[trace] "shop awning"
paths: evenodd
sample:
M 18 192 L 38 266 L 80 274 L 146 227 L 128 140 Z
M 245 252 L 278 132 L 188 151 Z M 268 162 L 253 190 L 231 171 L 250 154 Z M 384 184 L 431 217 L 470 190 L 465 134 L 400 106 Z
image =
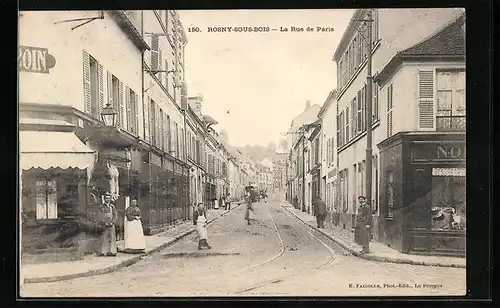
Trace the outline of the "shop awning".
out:
M 24 170 L 32 168 L 40 168 L 44 169 L 57 168 L 67 169 L 68 168 L 75 168 L 82 169 L 93 168 L 96 158 L 95 152 L 89 148 L 72 132 L 46 131 L 19 131 L 20 158 L 20 168 Z

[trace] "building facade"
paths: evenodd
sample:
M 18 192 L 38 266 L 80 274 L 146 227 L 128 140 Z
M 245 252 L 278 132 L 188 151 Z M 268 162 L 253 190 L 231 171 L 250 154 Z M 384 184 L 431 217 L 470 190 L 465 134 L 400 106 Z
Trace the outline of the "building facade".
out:
M 288 172 L 290 178 L 287 183 L 287 195 L 296 208 L 301 208 L 306 209 L 305 202 L 310 199 L 310 194 L 306 180 L 309 160 L 307 158 L 308 138 L 311 131 L 309 125 L 317 121 L 318 117 L 317 116 L 321 106 L 316 104 L 312 106 L 310 101 L 307 101 L 305 110 L 293 119 L 287 133 L 288 144 L 291 146 L 290 150 Z M 308 182 L 309 184 L 312 179 L 309 179 Z
M 380 223 L 380 241 L 407 253 L 442 255 L 465 255 L 466 209 L 465 185 L 466 167 L 466 145 L 465 134 L 466 130 L 465 55 L 465 14 L 455 19 L 428 38 L 398 53 L 380 73 L 376 79 L 382 93 L 386 94 L 380 101 L 386 109 L 387 118 L 386 125 L 387 138 L 379 143 L 380 159 L 380 214 L 383 218 Z
M 79 230 L 74 217 L 94 218 L 97 207 L 101 203 L 99 196 L 105 191 L 111 191 L 121 214 L 130 198 L 137 198 L 137 186 L 132 179 L 140 172 L 140 161 L 141 153 L 150 151 L 151 145 L 144 139 L 141 110 L 142 102 L 142 53 L 150 48 L 143 36 L 141 14 L 128 14 L 123 11 L 47 11 L 43 12 L 22 12 L 19 27 L 19 66 L 20 158 L 22 173 L 22 203 L 25 216 L 22 241 L 25 251 L 52 248 L 61 249 L 62 241 L 71 243 L 67 249 L 85 253 L 91 251 L 96 238 L 92 230 L 64 234 L 59 231 L 62 225 L 75 225 L 69 230 Z M 106 104 L 119 107 L 115 125 L 105 125 L 100 113 Z M 122 236 L 122 224 L 118 223 L 118 237 Z M 43 31 L 45 39 L 35 33 Z M 45 238 L 42 234 L 48 233 L 52 239 Z M 45 153 L 51 152 L 51 160 Z M 94 33 L 105 33 L 98 36 Z
M 318 117 L 322 124 L 322 147 L 323 151 L 321 151 L 321 169 L 320 173 L 321 179 L 321 187 L 320 196 L 326 203 L 328 211 L 338 213 L 338 209 L 336 208 L 337 184 L 337 170 L 336 133 L 336 118 L 337 114 L 336 107 L 336 91 L 334 90 L 329 93 L 318 115 Z
M 338 201 L 341 211 L 339 224 L 345 228 L 352 229 L 357 205 L 357 197 L 366 194 L 365 188 L 366 128 L 368 124 L 373 126 L 373 144 L 378 144 L 400 132 L 409 131 L 423 131 L 436 130 L 435 122 L 436 110 L 430 102 L 419 103 L 417 80 L 421 79 L 426 86 L 434 85 L 435 69 L 433 73 L 421 74 L 417 73 L 419 65 L 412 65 L 413 71 L 409 69 L 397 72 L 399 83 L 381 83 L 382 78 L 376 78 L 373 86 L 372 103 L 373 115 L 372 119 L 366 119 L 366 46 L 366 25 L 356 21 L 367 16 L 368 9 L 355 10 L 354 16 L 344 34 L 334 56 L 338 68 L 337 101 L 338 108 L 337 117 L 338 189 Z M 393 65 L 394 57 L 404 50 L 424 41 L 440 30 L 463 13 L 462 9 L 377 9 L 369 11 L 373 19 L 372 28 L 372 55 L 373 73 L 376 77 Z M 374 214 L 374 221 L 372 231 L 373 237 L 388 242 L 384 229 L 388 220 L 385 213 L 381 212 L 381 207 L 387 206 L 385 187 L 381 182 L 387 175 L 387 170 L 380 170 L 387 163 L 380 158 L 381 152 L 378 147 L 373 147 L 372 193 L 373 199 L 369 200 Z M 394 237 L 399 238 L 405 233 L 393 231 Z M 436 61 L 431 61 L 434 67 L 439 66 Z M 443 67 L 457 65 L 444 63 Z M 401 198 L 390 193 L 393 198 Z M 395 181 L 393 177 L 389 177 L 390 181 Z M 435 91 L 429 90 L 433 96 Z M 423 119 L 417 121 L 417 116 Z M 406 252 L 410 249 L 400 249 Z M 411 85 L 415 85 L 414 92 Z

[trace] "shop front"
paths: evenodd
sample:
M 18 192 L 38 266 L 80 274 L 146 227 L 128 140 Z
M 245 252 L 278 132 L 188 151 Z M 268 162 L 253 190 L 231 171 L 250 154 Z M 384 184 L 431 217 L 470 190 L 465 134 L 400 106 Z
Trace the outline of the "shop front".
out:
M 67 122 L 35 119 L 20 119 L 19 143 L 20 155 L 21 199 L 22 209 L 22 235 L 21 242 L 23 253 L 23 261 L 37 261 L 42 254 L 47 260 L 54 261 L 74 258 L 77 254 L 77 247 L 82 235 L 78 227 L 81 221 L 81 213 L 85 211 L 87 202 L 88 182 L 95 166 L 96 160 L 96 152 L 83 143 L 74 133 L 76 126 Z
M 415 254 L 438 255 L 465 256 L 466 234 L 466 198 L 465 194 L 466 170 L 466 145 L 464 133 L 433 133 L 400 133 L 384 141 L 378 145 L 380 149 L 380 170 L 381 174 L 380 197 L 380 238 L 382 242 L 405 253 Z

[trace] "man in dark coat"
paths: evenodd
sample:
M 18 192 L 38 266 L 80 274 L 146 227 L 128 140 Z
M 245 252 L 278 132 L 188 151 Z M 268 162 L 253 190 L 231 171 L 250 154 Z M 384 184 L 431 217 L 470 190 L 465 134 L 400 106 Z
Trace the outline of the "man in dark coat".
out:
M 317 221 L 317 227 L 320 228 L 324 228 L 324 223 L 327 213 L 326 206 L 325 202 L 321 200 L 317 195 L 313 203 L 314 211 Z
M 369 253 L 369 243 L 371 239 L 372 210 L 366 202 L 366 198 L 364 196 L 360 196 L 358 199 L 359 204 L 356 215 L 355 239 L 356 243 L 363 247 L 362 253 Z

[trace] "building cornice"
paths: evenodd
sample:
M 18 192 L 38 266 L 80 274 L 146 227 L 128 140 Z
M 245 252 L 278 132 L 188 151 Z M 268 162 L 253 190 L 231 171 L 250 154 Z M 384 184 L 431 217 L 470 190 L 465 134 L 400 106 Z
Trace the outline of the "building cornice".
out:
M 107 11 L 117 24 L 128 36 L 131 41 L 142 51 L 146 50 L 150 50 L 150 47 L 136 28 L 129 19 L 125 13 L 121 10 L 111 10 Z

